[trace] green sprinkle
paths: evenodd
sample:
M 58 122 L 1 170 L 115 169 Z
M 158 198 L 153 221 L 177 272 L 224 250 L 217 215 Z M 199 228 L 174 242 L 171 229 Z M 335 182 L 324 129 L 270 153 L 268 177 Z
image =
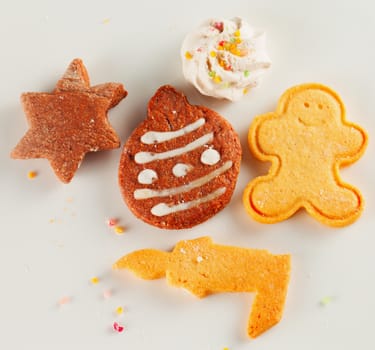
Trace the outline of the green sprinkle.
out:
M 330 296 L 327 296 L 323 297 L 320 301 L 320 305 L 322 306 L 326 306 L 332 302 L 333 298 Z
M 236 41 L 236 39 L 235 38 L 231 38 L 230 41 L 231 43 L 235 43 Z
M 211 78 L 215 77 L 216 73 L 215 71 L 209 71 L 208 74 Z
M 247 70 L 244 71 L 244 76 L 247 77 L 250 75 L 250 72 Z
M 230 87 L 230 83 L 229 82 L 225 82 L 220 86 L 225 89 L 225 88 L 229 88 Z

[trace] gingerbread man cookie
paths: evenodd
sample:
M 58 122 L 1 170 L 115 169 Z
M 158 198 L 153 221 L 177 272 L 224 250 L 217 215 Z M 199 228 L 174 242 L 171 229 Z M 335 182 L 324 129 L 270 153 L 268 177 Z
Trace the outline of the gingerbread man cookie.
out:
M 360 215 L 363 210 L 364 200 L 359 190 L 341 180 L 339 172 L 340 167 L 354 163 L 364 153 L 368 139 L 366 132 L 358 126 L 347 121 L 345 107 L 340 97 L 331 89 L 323 85 L 310 83 L 288 89 L 280 98 L 276 111 L 258 116 L 251 125 L 248 136 L 249 146 L 255 157 L 263 161 L 270 161 L 272 165 L 267 175 L 258 177 L 249 183 L 244 191 L 243 200 L 247 212 L 256 220 L 263 223 L 274 223 L 287 219 L 300 209 L 305 208 L 308 213 L 322 223 L 332 226 L 343 226 L 354 222 Z

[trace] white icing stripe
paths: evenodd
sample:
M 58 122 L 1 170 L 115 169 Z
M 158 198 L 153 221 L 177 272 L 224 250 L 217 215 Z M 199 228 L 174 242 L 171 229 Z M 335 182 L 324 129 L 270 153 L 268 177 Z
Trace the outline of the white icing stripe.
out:
M 150 131 L 141 136 L 141 143 L 148 144 L 161 143 L 184 135 L 193 131 L 197 129 L 205 123 L 205 118 L 201 118 L 196 121 L 178 130 L 174 131 L 164 132 Z
M 226 187 L 221 187 L 208 195 L 189 202 L 180 203 L 176 205 L 169 205 L 165 203 L 160 203 L 154 206 L 151 210 L 152 214 L 159 217 L 171 214 L 176 212 L 190 209 L 195 207 L 199 205 L 210 201 L 220 196 L 226 192 Z
M 195 149 L 204 145 L 213 140 L 213 131 L 199 138 L 188 144 L 183 147 L 160 153 L 146 152 L 140 152 L 136 153 L 134 158 L 135 162 L 139 164 L 143 164 L 148 163 L 155 160 L 161 160 L 171 158 L 191 151 Z
M 210 173 L 191 182 L 187 184 L 178 187 L 170 188 L 162 190 L 153 190 L 145 188 L 143 189 L 136 189 L 134 192 L 134 198 L 138 200 L 141 199 L 146 199 L 156 197 L 161 197 L 170 196 L 182 193 L 187 192 L 197 187 L 203 186 L 210 181 L 223 173 L 232 167 L 233 161 L 227 161 L 221 167 L 216 169 Z

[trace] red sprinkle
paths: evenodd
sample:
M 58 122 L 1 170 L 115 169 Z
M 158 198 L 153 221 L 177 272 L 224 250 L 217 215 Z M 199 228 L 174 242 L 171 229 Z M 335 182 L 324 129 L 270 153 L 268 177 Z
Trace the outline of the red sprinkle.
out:
M 124 328 L 125 327 L 121 325 L 117 322 L 114 322 L 113 325 L 113 329 L 119 333 L 123 332 Z
M 213 27 L 217 29 L 218 30 L 220 31 L 218 32 L 223 32 L 224 28 L 224 23 L 222 22 L 215 22 L 213 25 Z
M 109 220 L 108 218 L 107 224 L 108 222 L 108 226 L 112 227 L 116 225 L 118 222 L 119 221 L 115 218 L 110 218 Z
M 226 41 L 222 40 L 217 44 L 220 46 L 224 46 L 225 42 Z

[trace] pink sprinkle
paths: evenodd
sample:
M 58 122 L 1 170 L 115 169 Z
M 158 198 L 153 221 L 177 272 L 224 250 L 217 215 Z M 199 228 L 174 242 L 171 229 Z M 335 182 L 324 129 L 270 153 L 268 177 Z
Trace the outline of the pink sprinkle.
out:
M 197 48 L 196 52 L 197 51 L 198 52 L 202 52 L 202 48 L 201 47 Z
M 125 327 L 121 325 L 117 322 L 114 322 L 113 325 L 113 329 L 119 333 L 123 332 L 124 328 Z
M 115 226 L 118 222 L 119 221 L 115 218 L 109 218 L 107 222 L 108 226 L 112 227 Z
M 68 296 L 65 296 L 63 297 L 58 300 L 58 304 L 61 306 L 70 302 L 71 300 L 72 299 Z
M 105 290 L 103 293 L 104 300 L 105 299 L 109 299 L 112 295 L 112 294 L 111 290 Z
M 222 22 L 215 22 L 213 25 L 213 27 L 219 31 L 220 33 L 223 32 L 224 28 L 224 23 Z

